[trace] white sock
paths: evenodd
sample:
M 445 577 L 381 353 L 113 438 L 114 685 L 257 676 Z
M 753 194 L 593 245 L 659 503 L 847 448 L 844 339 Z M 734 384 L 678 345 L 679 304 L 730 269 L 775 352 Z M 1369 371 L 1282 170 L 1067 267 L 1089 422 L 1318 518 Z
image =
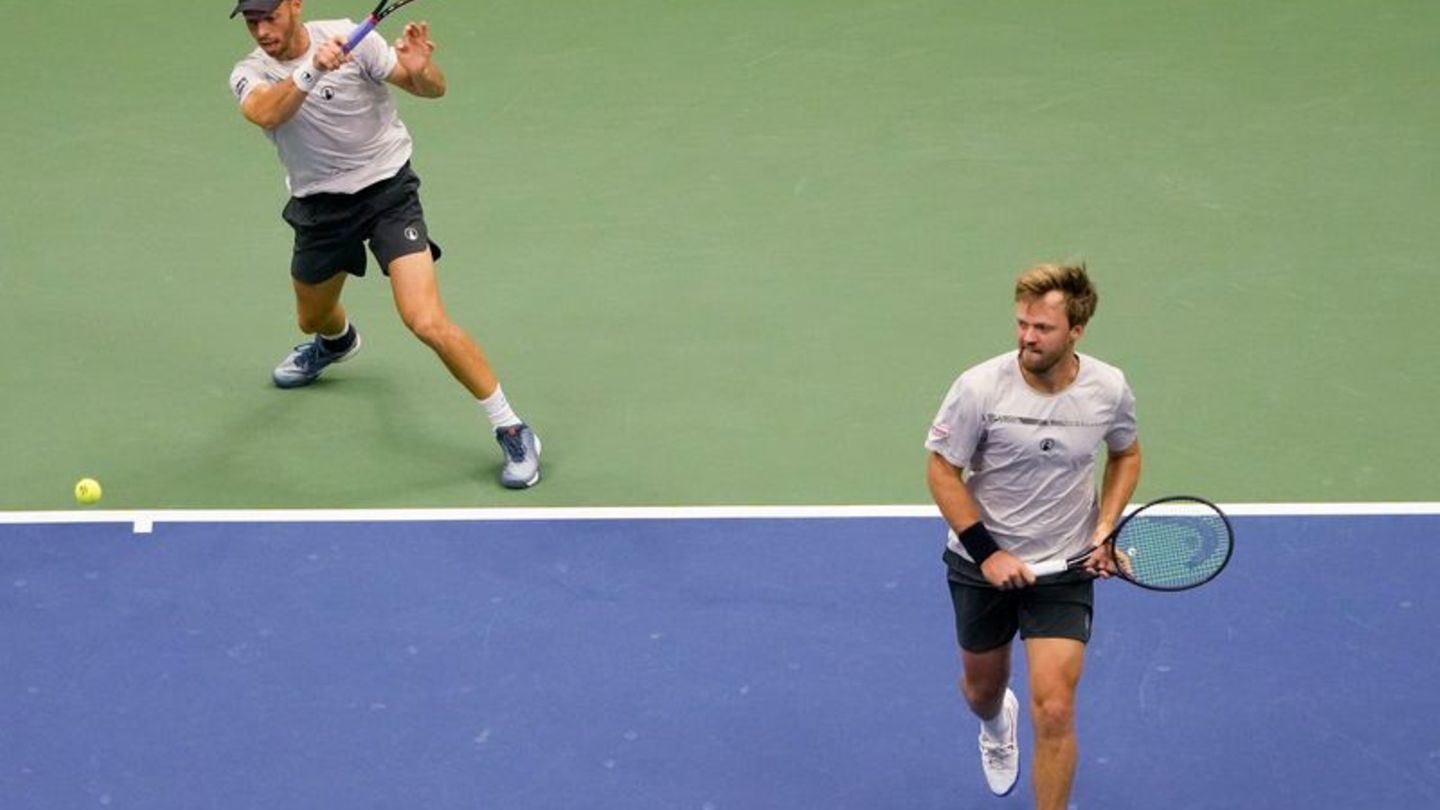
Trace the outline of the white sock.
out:
M 1007 739 L 1011 731 L 1011 725 L 1002 701 L 1001 708 L 995 717 L 981 722 L 982 729 L 986 736 L 993 740 L 1002 741 Z
M 508 402 L 501 387 L 497 385 L 495 391 L 488 398 L 476 400 L 484 410 L 493 428 L 506 427 L 522 423 Z

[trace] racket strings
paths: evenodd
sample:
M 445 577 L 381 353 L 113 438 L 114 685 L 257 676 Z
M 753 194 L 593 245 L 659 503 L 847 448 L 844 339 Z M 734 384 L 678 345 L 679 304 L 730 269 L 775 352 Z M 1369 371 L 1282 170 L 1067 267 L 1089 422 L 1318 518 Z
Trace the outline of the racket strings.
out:
M 1214 513 L 1206 515 L 1167 516 L 1150 516 L 1130 521 L 1115 542 L 1115 549 L 1126 574 L 1137 583 L 1162 588 L 1182 588 L 1202 583 L 1215 575 L 1227 561 L 1230 548 L 1230 533 L 1222 517 Z

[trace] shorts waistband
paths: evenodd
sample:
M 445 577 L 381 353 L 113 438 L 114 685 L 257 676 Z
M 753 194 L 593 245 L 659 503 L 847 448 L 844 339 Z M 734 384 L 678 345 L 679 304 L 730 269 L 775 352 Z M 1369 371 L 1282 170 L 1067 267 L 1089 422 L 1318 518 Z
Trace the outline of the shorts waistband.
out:
M 292 199 L 302 199 L 308 201 L 329 201 L 349 199 L 364 199 L 383 192 L 395 183 L 413 174 L 410 161 L 407 160 L 392 176 L 377 181 L 352 193 L 326 192 L 319 192 L 301 197 L 292 197 Z

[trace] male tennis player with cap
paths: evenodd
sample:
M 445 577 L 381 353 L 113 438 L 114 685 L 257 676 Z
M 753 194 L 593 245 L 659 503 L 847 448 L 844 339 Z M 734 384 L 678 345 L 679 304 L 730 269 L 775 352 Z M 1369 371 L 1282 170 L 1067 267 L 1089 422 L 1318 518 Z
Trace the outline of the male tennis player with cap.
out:
M 1098 300 L 1083 264 L 1034 266 L 1018 278 L 1014 295 L 1019 348 L 965 370 L 951 387 L 929 432 L 927 481 L 934 499 L 951 530 L 945 556 L 963 666 L 962 691 L 971 711 L 981 720 L 980 743 L 982 766 L 991 791 L 1007 795 L 1018 779 L 1020 758 L 1017 743 L 1018 701 L 1009 687 L 1012 641 L 1017 630 L 1024 643 L 1030 674 L 1030 707 L 1035 735 L 1032 776 L 1038 810 L 1066 810 L 1077 759 L 1073 702 L 1091 629 L 1094 577 L 1113 574 L 1115 564 L 1102 546 L 1083 570 L 1039 583 L 1028 565 L 1051 559 L 1065 559 L 1103 540 L 1120 518 L 1138 480 L 1141 464 L 1133 397 L 1121 370 L 1075 351 Z M 1094 456 L 1103 442 L 1108 453 L 1098 499 L 1094 479 Z
M 446 93 L 446 77 L 432 59 L 434 48 L 426 22 L 407 24 L 393 47 L 372 31 L 347 55 L 341 44 L 357 26 L 349 20 L 301 21 L 303 0 L 239 0 L 230 16 L 241 15 L 258 47 L 236 64 L 229 81 L 245 118 L 260 127 L 277 148 L 292 196 L 282 215 L 295 232 L 291 271 L 300 329 L 314 338 L 298 346 L 273 370 L 273 381 L 283 389 L 311 384 L 327 366 L 351 358 L 362 344 L 339 299 L 347 276 L 366 273 L 365 241 L 390 282 L 395 303 L 404 324 L 436 353 L 453 376 L 479 401 L 505 454 L 501 483 L 515 489 L 532 486 L 540 479 L 540 441 L 514 412 L 480 346 L 448 317 L 440 299 L 435 264 L 442 252 L 429 238 L 418 193 L 420 181 L 410 166 L 412 139 L 395 108 L 387 83 L 418 97 L 437 98 Z

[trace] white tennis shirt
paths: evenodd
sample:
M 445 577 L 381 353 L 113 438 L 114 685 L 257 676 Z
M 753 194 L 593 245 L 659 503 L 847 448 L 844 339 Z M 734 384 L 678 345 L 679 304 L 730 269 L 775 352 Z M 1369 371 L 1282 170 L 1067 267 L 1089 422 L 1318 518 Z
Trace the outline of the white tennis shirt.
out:
M 1072 556 L 1088 547 L 1099 515 L 1094 459 L 1102 441 L 1113 452 L 1129 448 L 1138 438 L 1134 398 L 1121 370 L 1081 353 L 1078 376 L 1066 389 L 1051 395 L 1031 389 L 1021 374 L 1017 351 L 1012 351 L 969 368 L 954 381 L 932 425 L 925 446 L 965 472 L 968 488 L 981 509 L 982 519 L 1000 547 L 1031 563 Z M 947 546 L 963 558 L 971 559 L 951 530 Z
M 399 117 L 385 81 L 397 63 L 397 55 L 381 36 L 372 30 L 351 53 L 352 60 L 338 70 L 325 73 L 292 119 L 265 134 L 275 145 L 287 173 L 286 183 L 292 195 L 302 197 L 322 192 L 353 193 L 379 181 L 393 177 L 411 157 L 412 137 Z M 231 90 L 240 103 L 261 84 L 277 84 L 288 77 L 326 41 L 335 36 L 348 37 L 357 26 L 348 19 L 306 22 L 311 41 L 309 52 L 286 63 L 273 59 L 257 47 L 235 66 L 230 77 Z

